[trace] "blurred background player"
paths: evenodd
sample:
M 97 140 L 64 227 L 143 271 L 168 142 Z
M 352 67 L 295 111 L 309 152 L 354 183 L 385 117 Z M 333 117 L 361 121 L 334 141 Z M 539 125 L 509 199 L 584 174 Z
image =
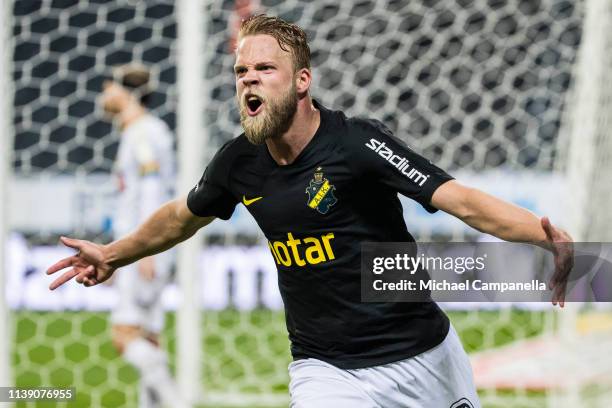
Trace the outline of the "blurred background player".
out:
M 152 79 L 148 69 L 138 64 L 130 64 L 115 67 L 112 78 L 104 82 L 101 100 L 105 113 L 121 131 L 120 143 L 114 168 L 118 185 L 117 207 L 113 223 L 113 236 L 117 238 L 125 235 L 146 218 L 159 206 L 171 198 L 175 167 L 172 135 L 165 122 L 151 114 L 146 108 L 152 92 Z M 134 264 L 125 267 L 115 280 L 119 294 L 119 299 L 111 314 L 113 344 L 124 359 L 136 368 L 140 375 L 139 408 L 180 406 L 175 384 L 168 367 L 167 353 L 159 347 L 159 334 L 164 324 L 164 313 L 161 302 L 161 294 L 169 278 L 172 260 L 171 254 L 160 254 L 153 257 L 147 257 Z

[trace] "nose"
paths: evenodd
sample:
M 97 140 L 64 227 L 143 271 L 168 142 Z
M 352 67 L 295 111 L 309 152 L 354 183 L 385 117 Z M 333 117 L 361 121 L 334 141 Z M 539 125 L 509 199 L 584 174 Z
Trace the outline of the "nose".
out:
M 259 84 L 259 77 L 256 71 L 254 70 L 249 69 L 244 75 L 241 79 L 244 85 L 246 86 L 250 86 Z

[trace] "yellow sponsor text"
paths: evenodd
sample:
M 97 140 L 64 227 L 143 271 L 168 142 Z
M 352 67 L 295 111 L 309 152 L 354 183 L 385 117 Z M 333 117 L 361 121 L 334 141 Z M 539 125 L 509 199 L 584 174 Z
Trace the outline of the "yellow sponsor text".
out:
M 291 232 L 287 234 L 288 241 L 269 241 L 269 247 L 277 264 L 288 267 L 294 265 L 298 266 L 313 265 L 329 261 L 335 259 L 335 255 L 332 248 L 331 241 L 335 238 L 333 233 L 329 233 L 316 237 L 307 237 L 300 239 L 296 239 Z

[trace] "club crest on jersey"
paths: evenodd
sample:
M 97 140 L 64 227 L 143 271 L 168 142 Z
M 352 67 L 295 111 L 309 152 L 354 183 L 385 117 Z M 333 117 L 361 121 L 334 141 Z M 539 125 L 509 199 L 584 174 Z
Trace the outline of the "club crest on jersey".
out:
M 307 205 L 311 208 L 316 210 L 322 214 L 326 214 L 333 205 L 338 201 L 334 194 L 335 187 L 330 183 L 328 179 L 324 178 L 323 174 L 322 167 L 317 167 L 314 173 L 314 177 L 310 180 L 309 185 L 305 190 L 308 195 Z

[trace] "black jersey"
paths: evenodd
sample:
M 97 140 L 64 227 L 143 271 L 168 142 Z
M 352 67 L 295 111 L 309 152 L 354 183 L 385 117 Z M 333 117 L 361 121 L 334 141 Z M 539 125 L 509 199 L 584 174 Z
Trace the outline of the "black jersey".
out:
M 326 109 L 315 102 L 321 114 L 321 124 L 311 141 L 291 164 L 279 166 L 271 157 L 265 145 L 255 146 L 242 135 L 228 142 L 218 151 L 194 189 L 188 194 L 187 205 L 194 214 L 228 219 L 238 203 L 243 202 L 267 237 L 269 247 L 278 269 L 279 288 L 285 307 L 286 321 L 294 359 L 316 358 L 346 369 L 385 364 L 414 356 L 439 344 L 448 333 L 449 321 L 435 303 L 361 303 L 360 242 L 414 241 L 406 226 L 398 192 L 419 202 L 430 212 L 437 211 L 429 204 L 434 190 L 452 177 L 410 149 L 378 121 L 347 117 L 341 112 Z

